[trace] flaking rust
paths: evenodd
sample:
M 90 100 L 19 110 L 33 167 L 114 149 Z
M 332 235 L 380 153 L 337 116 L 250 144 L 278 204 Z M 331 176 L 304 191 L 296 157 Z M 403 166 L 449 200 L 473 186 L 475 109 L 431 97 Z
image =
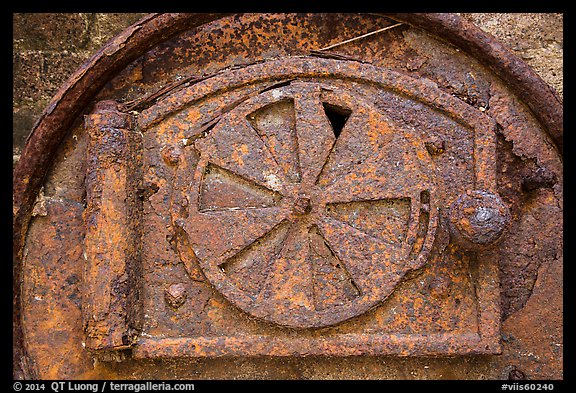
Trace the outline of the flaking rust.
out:
M 86 349 L 104 353 L 131 348 L 140 330 L 140 289 L 141 282 L 139 222 L 141 208 L 137 192 L 139 185 L 139 135 L 131 130 L 131 117 L 118 111 L 118 104 L 114 101 L 103 101 L 97 103 L 93 112 L 86 117 L 86 127 L 89 137 L 86 181 L 86 195 L 87 205 L 84 215 L 86 230 L 84 255 L 85 259 L 84 287 L 82 307 Z
M 65 85 L 43 116 L 19 163 L 15 194 L 15 255 L 26 261 L 15 265 L 15 277 L 22 273 L 23 301 L 15 278 L 15 321 L 25 323 L 24 336 L 15 324 L 16 354 L 32 378 L 252 378 L 255 374 L 229 366 L 256 364 L 270 376 L 282 378 L 279 365 L 289 361 L 296 371 L 286 371 L 289 378 L 324 377 L 331 366 L 344 365 L 346 377 L 361 378 L 365 365 L 378 378 L 511 378 L 558 377 L 562 342 L 557 288 L 561 288 L 561 205 L 561 128 L 556 104 L 524 65 L 511 70 L 518 62 L 475 28 L 453 15 L 396 14 L 397 22 L 378 14 L 245 14 L 219 18 L 215 15 L 159 14 L 143 19 L 104 48 Z M 65 142 L 57 156 L 54 149 L 81 112 L 85 114 L 84 126 L 72 126 L 81 143 Z M 442 43 L 411 25 L 442 35 Z M 29 217 L 31 221 L 24 250 L 20 246 Z M 447 40 L 467 51 L 473 58 L 443 43 Z M 392 355 L 389 363 L 366 355 Z M 426 355 L 425 374 L 413 374 L 421 365 Z M 48 157 L 56 157 L 51 170 L 47 170 Z M 50 172 L 40 190 L 41 175 Z
M 404 275 L 425 262 L 434 237 L 437 208 L 430 209 L 430 195 L 435 198 L 435 183 L 426 166 L 429 162 L 418 163 L 418 155 L 408 143 L 400 130 L 394 128 L 369 104 L 345 91 L 325 84 L 297 81 L 266 91 L 240 105 L 224 117 L 207 136 L 196 141 L 195 148 L 201 155 L 188 196 L 192 203 L 181 221 L 195 247 L 195 251 L 207 276 L 233 303 L 253 315 L 278 324 L 298 328 L 329 326 L 361 314 L 387 298 Z M 366 234 L 364 226 L 344 211 L 353 205 L 352 215 L 360 209 L 374 213 L 383 205 L 399 209 L 405 216 L 407 230 L 402 224 Z
M 450 212 L 450 203 L 477 186 L 483 195 L 495 195 L 495 124 L 487 117 L 437 89 L 406 76 L 357 62 L 304 56 L 259 63 L 229 71 L 173 92 L 139 114 L 139 125 L 150 140 L 156 137 L 158 150 L 147 157 L 150 162 L 163 162 L 170 171 L 170 186 L 157 206 L 168 205 L 174 234 L 169 235 L 190 277 L 200 277 L 223 299 L 209 307 L 215 309 L 206 314 L 195 314 L 176 326 L 177 337 L 167 338 L 164 332 L 142 338 L 134 349 L 135 358 L 239 356 L 277 356 L 395 354 L 400 356 L 499 353 L 498 256 L 480 243 L 478 257 L 458 259 L 459 248 L 470 249 L 466 243 L 448 245 Z M 437 124 L 450 121 L 444 113 L 459 120 L 464 137 L 457 144 L 476 159 L 457 180 L 452 177 L 455 150 L 448 147 Z M 413 288 L 414 278 L 451 265 L 463 265 L 448 276 L 444 272 L 420 289 Z M 212 316 L 233 311 L 258 323 L 260 334 L 248 333 L 243 322 Z M 187 315 L 174 294 L 183 293 L 169 288 L 161 295 L 176 315 Z M 415 110 L 430 119 L 430 124 L 415 130 L 402 116 Z M 402 325 L 433 322 L 437 325 L 429 334 L 404 332 Z M 405 105 L 391 104 L 383 109 L 382 103 L 397 102 L 396 89 L 402 92 Z M 478 209 L 492 211 L 490 206 L 479 200 Z M 219 339 L 213 339 L 213 326 L 219 326 Z M 186 136 L 186 143 L 177 144 L 178 135 Z M 199 132 L 195 124 L 211 124 Z M 464 296 L 466 307 L 454 301 Z M 149 309 L 159 319 L 169 317 Z M 420 290 L 429 295 L 415 300 Z M 406 310 L 388 314 L 390 308 Z M 166 130 L 175 134 L 171 142 Z M 449 161 L 437 161 L 447 155 Z

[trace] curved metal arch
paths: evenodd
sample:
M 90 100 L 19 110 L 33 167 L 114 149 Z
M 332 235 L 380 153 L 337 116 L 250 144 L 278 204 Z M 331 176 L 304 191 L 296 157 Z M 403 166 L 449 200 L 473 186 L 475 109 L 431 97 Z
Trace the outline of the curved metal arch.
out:
M 80 67 L 60 88 L 34 125 L 20 159 L 13 173 L 13 302 L 14 378 L 34 378 L 36 373 L 26 354 L 22 329 L 20 300 L 22 251 L 34 200 L 39 191 L 52 160 L 69 127 L 89 102 L 95 97 L 99 90 L 123 68 L 143 53 L 158 44 L 184 31 L 223 17 L 229 14 L 164 13 L 146 16 L 112 39 Z M 381 14 L 387 17 L 410 24 L 454 45 L 480 61 L 498 76 L 527 104 L 562 154 L 563 120 L 563 105 L 557 94 L 525 63 L 492 37 L 471 23 L 454 14 L 416 14 Z

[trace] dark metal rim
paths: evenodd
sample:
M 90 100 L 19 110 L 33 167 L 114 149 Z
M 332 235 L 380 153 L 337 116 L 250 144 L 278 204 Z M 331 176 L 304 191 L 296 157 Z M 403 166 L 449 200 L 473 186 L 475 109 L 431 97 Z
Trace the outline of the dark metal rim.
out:
M 401 14 L 383 14 L 389 17 L 409 24 L 422 29 L 459 48 L 478 60 L 492 71 L 505 82 L 508 87 L 529 107 L 535 116 L 539 120 L 561 154 L 563 153 L 563 104 L 557 93 L 526 63 L 507 49 L 502 43 L 498 42 L 495 38 L 481 30 L 475 25 L 456 15 L 443 13 L 430 14 L 416 13 L 405 13 Z
M 183 31 L 223 17 L 227 14 L 171 14 L 165 13 L 146 16 L 112 39 L 76 71 L 60 88 L 33 128 L 19 161 L 13 173 L 13 299 L 14 379 L 34 378 L 36 373 L 26 354 L 21 319 L 20 296 L 22 249 L 33 203 L 47 172 L 50 163 L 69 127 L 82 110 L 115 74 L 147 50 L 161 42 Z M 471 23 L 453 14 L 430 14 L 410 13 L 406 14 L 381 14 L 388 17 L 422 29 L 456 46 L 477 59 L 497 75 L 527 104 L 562 154 L 563 122 L 563 105 L 556 93 L 525 63 L 492 37 Z

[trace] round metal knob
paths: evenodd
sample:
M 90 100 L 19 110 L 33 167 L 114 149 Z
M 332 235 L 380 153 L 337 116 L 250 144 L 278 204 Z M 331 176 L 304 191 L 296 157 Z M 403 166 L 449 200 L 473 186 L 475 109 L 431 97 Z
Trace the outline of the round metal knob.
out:
M 450 208 L 450 231 L 454 239 L 467 248 L 472 249 L 485 248 L 494 245 L 502 236 L 508 226 L 510 219 L 510 213 L 508 208 L 497 194 L 483 190 L 469 190 L 458 197 L 453 203 Z

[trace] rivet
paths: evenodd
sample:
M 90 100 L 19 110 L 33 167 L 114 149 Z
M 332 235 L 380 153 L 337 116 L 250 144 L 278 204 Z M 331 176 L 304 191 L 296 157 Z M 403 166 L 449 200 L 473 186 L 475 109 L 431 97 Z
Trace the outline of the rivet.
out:
M 510 219 L 509 209 L 503 202 L 499 196 L 491 192 L 483 190 L 469 190 L 462 194 L 452 204 L 450 208 L 450 232 L 454 239 L 467 248 L 474 249 L 489 247 L 496 243 L 500 238 L 509 225 Z
M 177 283 L 179 284 L 172 284 L 169 288 L 165 290 L 165 300 L 168 305 L 173 308 L 178 308 L 182 306 L 185 302 L 187 298 L 187 292 L 183 284 Z

